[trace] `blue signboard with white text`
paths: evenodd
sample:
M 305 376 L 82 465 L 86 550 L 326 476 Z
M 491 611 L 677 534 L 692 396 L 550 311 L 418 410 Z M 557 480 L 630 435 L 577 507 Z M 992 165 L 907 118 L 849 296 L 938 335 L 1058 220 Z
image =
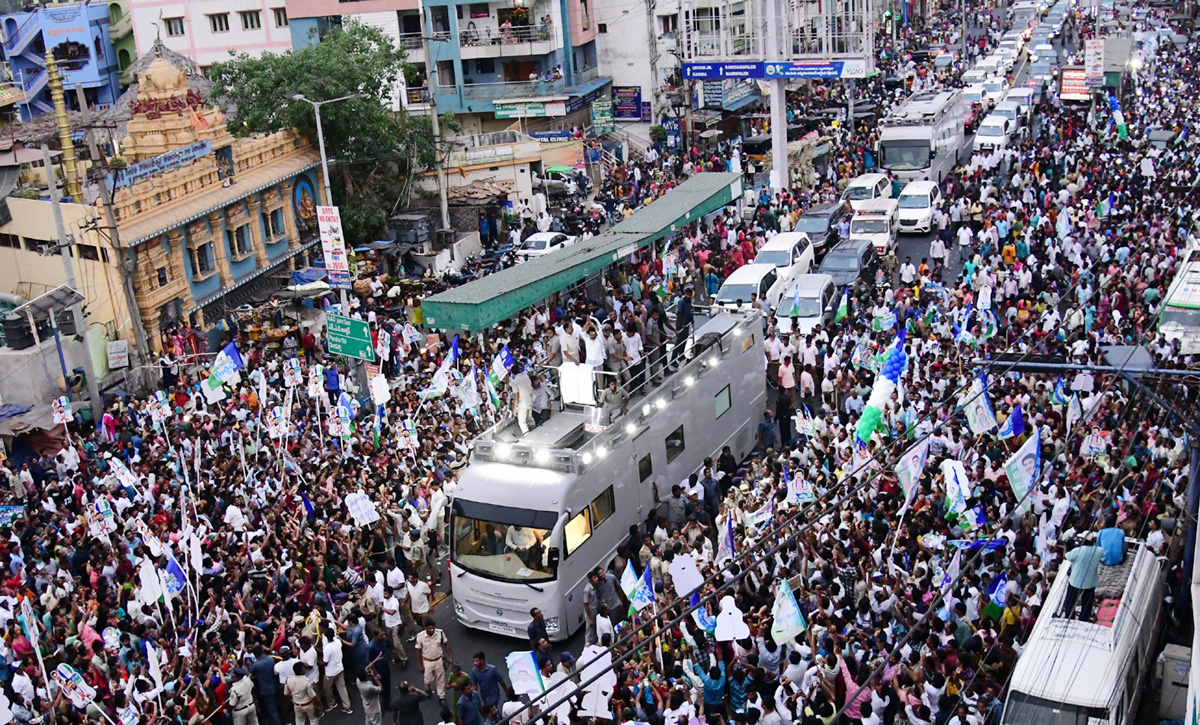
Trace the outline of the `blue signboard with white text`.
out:
M 867 63 L 865 59 L 848 59 L 826 61 L 759 62 L 719 63 L 684 63 L 683 70 L 685 78 L 702 80 L 709 79 L 739 78 L 752 79 L 776 79 L 865 78 L 867 73 Z

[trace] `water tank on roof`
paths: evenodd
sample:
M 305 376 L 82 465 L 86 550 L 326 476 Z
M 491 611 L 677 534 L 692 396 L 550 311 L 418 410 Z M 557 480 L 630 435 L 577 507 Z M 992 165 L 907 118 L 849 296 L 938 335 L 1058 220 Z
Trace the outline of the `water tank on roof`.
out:
M 18 350 L 32 347 L 35 341 L 27 319 L 17 315 L 6 315 L 0 323 L 4 334 L 7 347 Z

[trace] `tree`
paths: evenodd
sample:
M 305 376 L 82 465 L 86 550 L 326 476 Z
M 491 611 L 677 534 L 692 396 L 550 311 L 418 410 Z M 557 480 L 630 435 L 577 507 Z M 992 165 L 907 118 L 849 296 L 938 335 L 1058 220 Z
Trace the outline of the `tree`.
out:
M 351 242 L 370 242 L 381 238 L 389 215 L 406 198 L 414 171 L 431 165 L 435 158 L 428 121 L 390 110 L 403 73 L 412 72 L 404 52 L 379 30 L 351 20 L 310 46 L 280 54 L 267 54 L 255 59 L 243 52 L 213 66 L 209 74 L 214 83 L 214 94 L 232 113 L 228 127 L 239 136 L 294 127 L 317 145 L 315 117 L 311 104 L 290 97 L 298 93 L 315 102 L 363 92 L 365 97 L 321 106 L 321 117 L 334 201 L 340 208 L 344 233 Z

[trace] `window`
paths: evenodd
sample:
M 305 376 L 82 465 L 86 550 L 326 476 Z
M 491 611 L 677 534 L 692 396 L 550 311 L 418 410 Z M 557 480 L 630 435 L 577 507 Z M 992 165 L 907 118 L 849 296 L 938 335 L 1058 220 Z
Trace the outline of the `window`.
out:
M 494 59 L 486 58 L 488 59 L 477 59 L 475 62 L 475 69 L 476 75 L 489 75 L 495 73 Z
M 239 13 L 243 29 L 246 30 L 253 30 L 261 28 L 261 16 L 260 11 L 241 11 Z
M 485 18 L 490 17 L 490 11 L 488 3 L 473 3 L 469 5 L 471 19 Z
M 195 248 L 189 249 L 189 254 L 194 278 L 202 278 L 208 276 L 213 270 L 212 243 L 206 243 Z
M 742 345 L 742 349 L 743 353 L 745 353 L 752 349 L 755 343 L 755 339 L 753 334 L 750 334 L 743 340 Z
M 282 221 L 282 211 L 278 209 L 271 212 L 261 214 L 263 227 L 267 239 L 272 239 L 284 235 L 285 232 Z
M 613 514 L 615 508 L 613 489 L 611 485 L 603 492 L 585 509 L 571 519 L 564 528 L 564 540 L 567 557 L 575 551 L 589 538 L 597 527 Z
M 20 236 L 14 234 L 2 233 L 0 236 L 0 247 L 5 247 L 19 249 L 21 248 Z
M 24 237 L 24 245 L 26 250 L 48 255 L 61 254 L 61 251 L 56 241 L 50 240 L 36 239 Z
M 81 259 L 93 261 L 99 261 L 100 257 L 98 248 L 94 245 L 82 244 L 76 244 L 75 247 L 79 257 Z
M 665 439 L 666 456 L 668 464 L 677 458 L 685 449 L 684 429 L 681 425 Z
M 289 23 L 286 8 L 273 8 L 274 20 L 276 27 L 288 27 Z
M 638 464 L 639 472 L 639 478 L 640 482 L 645 482 L 653 473 L 652 459 L 650 454 L 647 454 L 642 457 Z
M 607 34 L 607 23 L 597 23 L 597 30 L 599 34 Z
M 598 526 L 613 514 L 615 510 L 615 505 L 614 492 L 611 485 L 595 499 L 590 505 L 589 509 L 594 527 Z
M 164 18 L 167 35 L 170 37 L 179 37 L 185 35 L 185 25 L 184 18 L 180 17 L 176 17 L 174 18 Z
M 169 282 L 167 273 L 167 269 L 164 267 L 159 267 L 157 270 L 157 280 L 159 287 L 163 287 L 167 286 Z
M 730 409 L 731 405 L 731 390 L 728 384 L 714 397 L 715 413 L 715 418 L 718 419 Z
M 219 14 L 208 15 L 211 32 L 216 33 L 229 32 L 229 17 L 228 13 L 221 13 Z
M 251 253 L 250 232 L 249 225 L 243 225 L 236 228 L 232 233 L 228 232 L 230 240 L 230 248 L 235 259 L 241 259 L 247 257 Z

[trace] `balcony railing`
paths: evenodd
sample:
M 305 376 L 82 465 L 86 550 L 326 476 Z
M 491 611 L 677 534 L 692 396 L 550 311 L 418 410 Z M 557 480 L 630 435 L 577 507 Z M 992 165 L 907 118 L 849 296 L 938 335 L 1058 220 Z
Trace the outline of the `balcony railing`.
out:
M 417 50 L 423 48 L 423 41 L 422 34 L 418 32 L 416 33 L 401 33 L 398 38 L 400 46 L 407 50 Z
M 551 40 L 557 37 L 552 25 L 533 25 L 503 28 L 460 28 L 459 35 L 461 47 L 474 47 L 494 45 L 511 45 L 547 41 Z
M 476 101 L 492 101 L 507 98 L 533 98 L 561 94 L 569 87 L 564 78 L 550 81 L 539 80 L 516 82 L 464 84 L 461 91 L 463 100 Z M 594 80 L 599 76 L 597 66 L 575 72 L 574 81 L 576 85 Z M 454 85 L 438 85 L 438 92 L 445 95 L 457 93 Z

